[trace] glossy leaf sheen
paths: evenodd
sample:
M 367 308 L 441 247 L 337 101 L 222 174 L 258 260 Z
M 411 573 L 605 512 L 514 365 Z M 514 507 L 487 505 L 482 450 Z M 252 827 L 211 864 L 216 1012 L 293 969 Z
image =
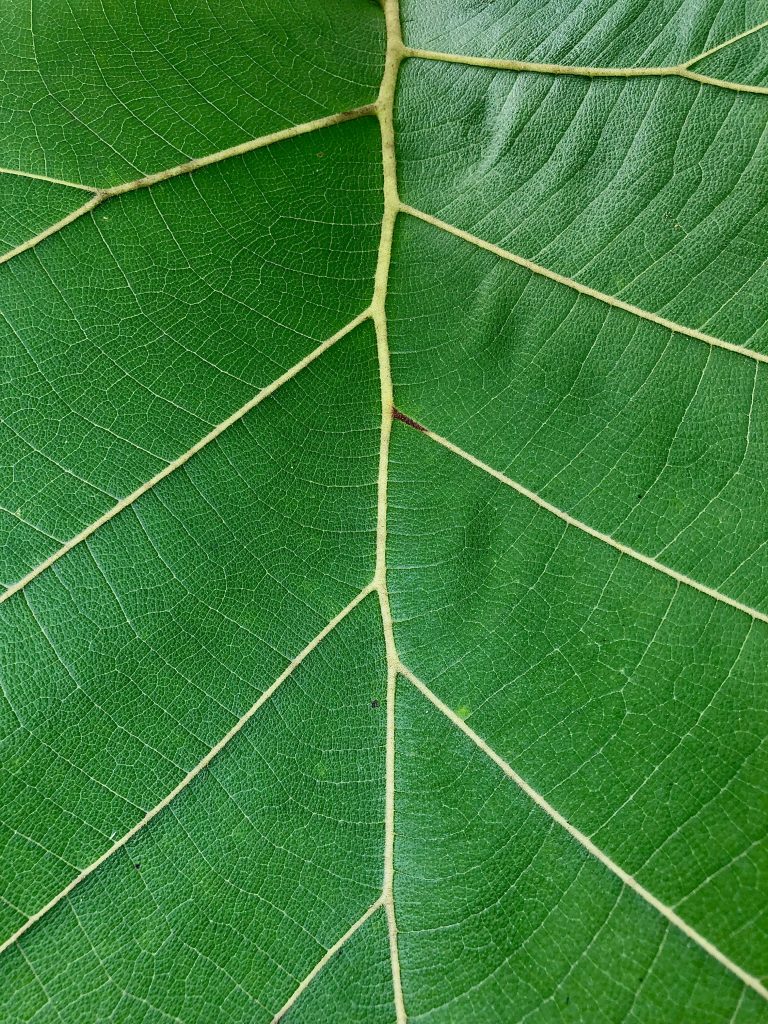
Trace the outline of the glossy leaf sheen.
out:
M 768 1019 L 768 694 L 768 430 L 766 40 L 761 4 L 444 0 L 296 0 L 292 3 L 40 4 L 2 14 L 0 341 L 3 428 L 0 443 L 0 779 L 0 1022 L 449 1024 L 757 1024 Z

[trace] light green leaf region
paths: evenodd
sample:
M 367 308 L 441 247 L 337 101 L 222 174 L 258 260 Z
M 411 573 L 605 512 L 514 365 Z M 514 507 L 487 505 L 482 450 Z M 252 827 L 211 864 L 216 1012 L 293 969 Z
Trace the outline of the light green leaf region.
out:
M 0 581 L 0 1021 L 4 1024 L 761 1024 L 768 1019 L 768 465 L 765 7 L 759 3 L 460 0 L 109 4 L 44 0 L 0 14 L 0 150 Z

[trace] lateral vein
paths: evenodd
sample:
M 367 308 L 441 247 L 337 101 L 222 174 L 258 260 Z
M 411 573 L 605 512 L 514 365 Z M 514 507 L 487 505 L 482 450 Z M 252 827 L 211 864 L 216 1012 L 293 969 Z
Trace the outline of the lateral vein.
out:
M 350 110 L 336 113 L 262 136 L 132 181 L 104 188 L 61 180 L 29 172 L 0 169 L 0 173 L 17 175 L 63 185 L 93 193 L 92 198 L 78 208 L 34 236 L 0 256 L 0 264 L 30 249 L 70 224 L 108 199 L 157 184 L 233 157 L 320 129 L 359 118 L 376 114 L 376 104 L 370 104 Z
M 181 793 L 213 760 L 243 728 L 281 685 L 336 626 L 375 589 L 373 581 L 352 599 L 302 650 L 258 699 L 235 724 L 158 804 L 149 811 L 126 833 L 74 878 L 54 897 L 34 914 L 0 945 L 0 955 L 12 946 L 27 932 L 94 872 L 132 839 Z
M 525 793 L 532 801 L 584 848 L 635 893 L 721 965 L 764 999 L 768 1000 L 768 990 L 759 979 L 751 975 L 728 957 L 724 953 L 642 885 L 633 876 L 614 861 L 586 835 L 573 825 L 527 782 L 470 727 L 420 680 L 417 676 L 401 663 L 398 669 L 451 723 L 459 729 Z
M 768 355 L 747 348 L 673 321 L 606 293 L 601 292 L 574 279 L 563 275 L 457 227 L 430 214 L 406 204 L 401 204 L 401 211 L 487 251 L 499 257 L 597 300 L 659 325 L 669 330 L 762 363 L 768 363 Z
M 37 180 L 53 184 L 61 185 L 71 188 L 95 193 L 99 191 L 96 187 L 63 179 L 33 172 L 10 168 L 0 167 L 0 174 Z
M 366 116 L 374 116 L 376 112 L 376 104 L 369 104 L 357 108 L 333 114 L 258 137 L 199 158 L 195 158 L 170 168 L 118 185 L 97 190 L 102 197 L 107 198 L 144 188 L 231 158 L 324 128 Z
M 438 444 L 504 484 L 569 525 L 578 529 L 627 556 L 673 579 L 677 582 L 696 590 L 757 620 L 768 623 L 768 615 L 656 560 L 581 521 L 553 504 L 525 486 L 509 477 L 420 423 L 419 431 Z
M 279 1024 L 289 1009 L 297 1002 L 299 998 L 328 963 L 346 943 L 366 922 L 371 916 L 383 906 L 383 896 L 372 904 L 342 936 L 328 949 L 326 953 L 318 962 L 301 982 L 281 1008 L 273 1018 L 272 1024 Z
M 41 242 L 61 230 L 98 206 L 104 201 L 104 196 L 97 192 L 93 197 L 64 217 L 30 238 L 4 253 L 0 257 L 0 264 L 4 264 L 16 256 L 33 248 Z
M 168 464 L 150 479 L 115 504 L 96 520 L 68 541 L 0 595 L 0 605 L 20 591 L 70 551 L 184 464 L 248 413 L 314 361 L 338 341 L 371 316 L 369 308 L 359 314 L 337 332 L 319 345 L 279 377 L 261 390 L 246 403 L 215 427 L 188 450 Z
M 495 58 L 406 47 L 403 52 L 403 57 L 503 70 L 594 78 L 677 77 L 691 80 L 698 83 L 738 92 L 767 95 L 768 87 L 737 82 L 697 73 L 690 70 L 692 66 L 705 58 L 767 26 L 768 22 L 764 22 L 706 51 L 675 65 L 609 67 L 603 66 L 571 65 L 515 59 Z
M 737 42 L 751 35 L 768 27 L 768 19 L 741 32 L 683 62 L 683 67 L 688 67 Z

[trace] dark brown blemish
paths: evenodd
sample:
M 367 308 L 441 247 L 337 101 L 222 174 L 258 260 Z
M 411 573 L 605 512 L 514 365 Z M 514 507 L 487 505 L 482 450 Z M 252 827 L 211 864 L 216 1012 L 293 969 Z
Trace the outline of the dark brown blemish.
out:
M 392 411 L 393 418 L 421 432 L 427 433 L 427 428 L 422 425 L 415 420 L 401 412 L 397 408 L 393 406 Z
M 139 863 L 134 863 L 133 866 L 136 870 L 141 870 L 141 864 Z

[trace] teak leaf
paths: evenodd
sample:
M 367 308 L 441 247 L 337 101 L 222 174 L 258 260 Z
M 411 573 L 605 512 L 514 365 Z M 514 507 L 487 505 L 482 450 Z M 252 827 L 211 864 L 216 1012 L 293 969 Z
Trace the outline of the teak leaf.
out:
M 0 135 L 3 472 L 0 482 L 2 737 L 0 1020 L 5 1024 L 235 1024 L 524 1024 L 758 1024 L 768 1019 L 768 362 L 766 186 L 768 182 L 768 26 L 763 3 L 704 0 L 399 0 L 271 0 L 250 5 L 147 0 L 121 6 L 44 0 L 2 14 Z

